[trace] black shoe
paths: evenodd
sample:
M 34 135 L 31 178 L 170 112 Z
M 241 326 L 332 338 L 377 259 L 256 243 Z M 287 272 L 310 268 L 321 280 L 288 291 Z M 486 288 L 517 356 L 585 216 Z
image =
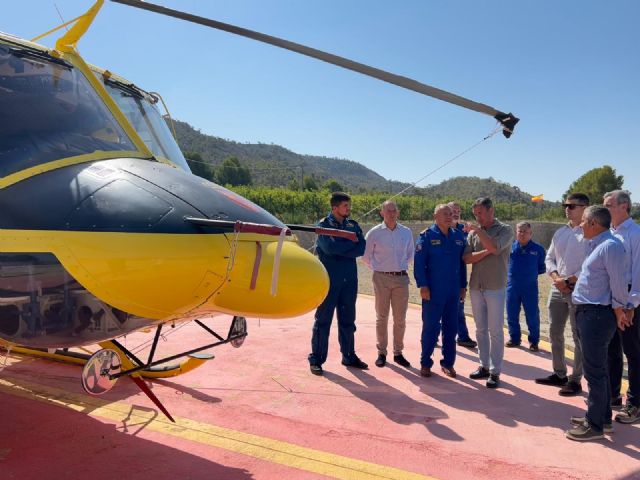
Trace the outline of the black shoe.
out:
M 476 348 L 478 343 L 470 338 L 467 339 L 463 340 L 458 339 L 460 340 L 457 341 L 457 345 L 462 346 L 468 348 Z
M 368 365 L 357 357 L 358 356 L 353 355 L 349 361 L 342 360 L 342 364 L 347 367 L 361 369 L 363 370 L 368 369 Z
M 411 366 L 410 362 L 406 360 L 406 358 L 401 354 L 397 355 L 394 355 L 394 362 L 406 368 L 410 368 Z
M 506 342 L 505 346 L 508 348 L 515 348 L 520 347 L 521 343 L 522 342 L 516 342 L 512 340 L 510 340 Z
M 553 386 L 557 386 L 562 387 L 568 383 L 568 377 L 561 377 L 554 373 L 548 377 L 538 378 L 534 381 L 539 384 Z
M 472 379 L 482 379 L 489 378 L 490 374 L 489 370 L 483 367 L 479 367 L 479 368 L 468 376 Z
M 565 396 L 574 396 L 579 395 L 582 391 L 581 383 L 573 381 L 569 381 L 566 385 L 561 388 L 558 395 Z
M 323 374 L 323 370 L 321 366 L 319 365 L 310 364 L 310 370 L 312 374 L 319 376 L 322 376 Z
M 500 382 L 499 375 L 494 374 L 490 374 L 490 375 L 486 382 L 486 387 L 494 389 L 498 387 Z
M 380 368 L 385 366 L 386 362 L 386 356 L 387 355 L 379 354 L 375 362 L 375 365 Z
M 571 416 L 570 422 L 572 425 L 577 426 L 584 425 L 582 426 L 588 427 L 589 425 L 586 417 L 582 416 Z M 612 422 L 603 424 L 603 433 L 613 433 L 613 427 Z
M 586 424 L 582 424 L 576 426 L 565 433 L 567 438 L 572 440 L 579 441 L 588 441 L 599 440 L 604 438 L 604 432 L 595 432 L 590 425 Z
M 537 352 L 539 351 L 539 347 L 538 344 L 530 344 L 529 349 L 529 350 L 533 352 Z

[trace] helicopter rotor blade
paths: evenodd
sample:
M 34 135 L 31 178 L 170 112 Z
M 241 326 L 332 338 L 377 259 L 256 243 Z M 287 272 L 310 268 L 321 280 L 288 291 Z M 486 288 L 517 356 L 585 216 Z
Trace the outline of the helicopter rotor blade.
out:
M 503 133 L 506 138 L 510 138 L 516 123 L 520 120 L 511 113 L 507 114 L 492 107 L 417 81 L 410 78 L 395 74 L 342 57 L 280 38 L 210 19 L 139 0 L 110 0 L 113 2 L 158 13 L 231 33 L 255 40 L 298 53 L 396 85 L 455 105 L 492 116 L 503 126 Z

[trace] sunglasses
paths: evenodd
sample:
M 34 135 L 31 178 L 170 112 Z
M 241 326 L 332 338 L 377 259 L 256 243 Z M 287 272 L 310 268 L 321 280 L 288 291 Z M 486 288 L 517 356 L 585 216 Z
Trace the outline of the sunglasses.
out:
M 567 208 L 570 210 L 574 210 L 575 208 L 582 207 L 586 207 L 586 205 L 576 204 L 562 204 L 562 207 L 566 209 Z

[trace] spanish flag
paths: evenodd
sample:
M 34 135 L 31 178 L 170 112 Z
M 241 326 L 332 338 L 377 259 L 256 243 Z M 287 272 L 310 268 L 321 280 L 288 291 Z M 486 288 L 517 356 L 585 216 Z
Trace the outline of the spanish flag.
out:
M 544 195 L 542 194 L 539 195 L 531 197 L 531 201 L 534 203 L 539 203 L 543 201 L 544 199 Z

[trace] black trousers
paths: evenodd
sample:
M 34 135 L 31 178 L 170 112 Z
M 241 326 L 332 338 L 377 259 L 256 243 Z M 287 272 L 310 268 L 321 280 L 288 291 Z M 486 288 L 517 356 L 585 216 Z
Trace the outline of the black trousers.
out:
M 627 358 L 628 368 L 629 388 L 627 394 L 627 403 L 640 408 L 640 306 L 634 310 L 633 325 L 627 328 L 623 331 L 617 330 L 616 334 L 609 345 L 608 352 L 608 370 L 610 382 L 612 399 L 620 398 L 623 372 L 623 353 Z

